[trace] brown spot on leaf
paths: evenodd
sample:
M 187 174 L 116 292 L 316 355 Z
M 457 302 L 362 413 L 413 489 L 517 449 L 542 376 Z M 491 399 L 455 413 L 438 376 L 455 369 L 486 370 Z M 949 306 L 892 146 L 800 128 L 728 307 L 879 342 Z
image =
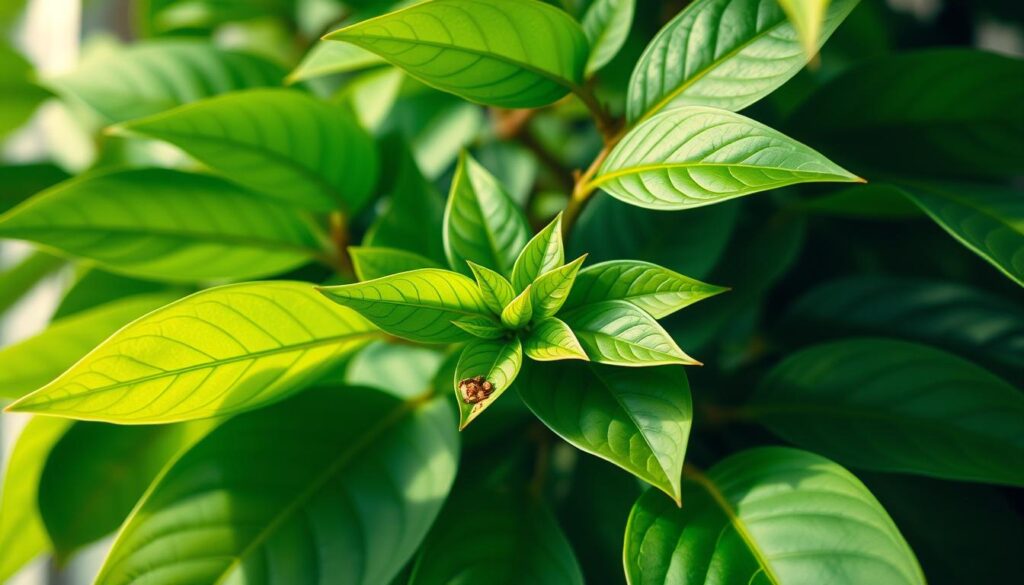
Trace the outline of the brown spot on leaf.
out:
M 464 402 L 468 404 L 476 404 L 486 400 L 492 393 L 495 387 L 483 376 L 477 376 L 461 380 L 458 385 L 461 396 Z

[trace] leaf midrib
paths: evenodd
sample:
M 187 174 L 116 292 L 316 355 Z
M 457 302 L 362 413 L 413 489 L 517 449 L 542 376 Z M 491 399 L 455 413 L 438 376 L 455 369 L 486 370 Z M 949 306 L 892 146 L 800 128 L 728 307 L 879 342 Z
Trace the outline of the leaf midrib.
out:
M 704 167 L 711 168 L 732 168 L 749 169 L 763 171 L 780 171 L 827 177 L 834 177 L 845 180 L 842 182 L 856 182 L 856 178 L 833 173 L 818 171 L 812 171 L 745 164 L 725 163 L 687 162 L 680 163 L 662 163 L 632 166 L 619 169 L 600 175 L 590 182 L 587 186 L 596 188 L 609 181 L 623 177 L 646 172 Z

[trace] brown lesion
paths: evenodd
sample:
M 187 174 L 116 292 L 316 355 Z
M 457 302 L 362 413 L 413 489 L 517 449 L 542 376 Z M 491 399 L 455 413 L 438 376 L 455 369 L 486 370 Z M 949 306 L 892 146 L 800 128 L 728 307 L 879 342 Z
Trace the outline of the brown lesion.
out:
M 494 385 L 483 376 L 477 376 L 464 379 L 457 384 L 463 401 L 468 404 L 477 404 L 485 400 L 490 397 L 494 390 Z

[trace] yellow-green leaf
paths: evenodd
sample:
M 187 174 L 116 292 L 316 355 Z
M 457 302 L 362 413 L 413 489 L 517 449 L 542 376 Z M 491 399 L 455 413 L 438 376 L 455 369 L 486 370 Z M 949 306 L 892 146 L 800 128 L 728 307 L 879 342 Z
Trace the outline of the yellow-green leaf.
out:
M 465 347 L 461 354 L 455 371 L 454 386 L 460 412 L 460 429 L 463 429 L 501 396 L 511 385 L 517 376 L 522 363 L 522 346 L 517 337 L 507 341 L 491 341 L 475 340 Z M 489 383 L 491 387 L 488 394 L 481 400 L 464 395 L 465 390 L 462 386 L 478 383 L 473 378 L 483 377 L 479 383 Z
M 576 336 L 568 325 L 559 319 L 552 317 L 548 317 L 536 323 L 526 338 L 523 344 L 524 350 L 527 356 L 536 361 L 552 361 L 569 359 L 590 360 Z
M 562 317 L 575 333 L 590 359 L 596 362 L 624 366 L 645 366 L 669 364 L 699 365 L 700 363 L 684 353 L 666 331 L 647 312 L 623 300 L 613 300 L 584 306 L 565 313 Z
M 522 250 L 517 258 L 513 267 L 511 281 L 516 291 L 521 292 L 542 274 L 559 267 L 564 263 L 564 249 L 562 239 L 562 216 L 560 212 L 554 220 L 530 240 Z

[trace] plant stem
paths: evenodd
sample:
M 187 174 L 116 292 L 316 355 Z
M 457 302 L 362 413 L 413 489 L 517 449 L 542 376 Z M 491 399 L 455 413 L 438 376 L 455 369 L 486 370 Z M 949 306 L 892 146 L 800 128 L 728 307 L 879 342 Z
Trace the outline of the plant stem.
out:
M 329 222 L 330 236 L 334 251 L 333 258 L 333 266 L 342 274 L 346 276 L 354 276 L 354 267 L 348 254 L 347 249 L 349 242 L 349 235 L 345 218 L 341 211 L 332 211 L 328 218 Z

